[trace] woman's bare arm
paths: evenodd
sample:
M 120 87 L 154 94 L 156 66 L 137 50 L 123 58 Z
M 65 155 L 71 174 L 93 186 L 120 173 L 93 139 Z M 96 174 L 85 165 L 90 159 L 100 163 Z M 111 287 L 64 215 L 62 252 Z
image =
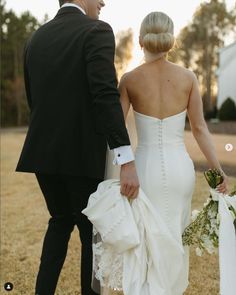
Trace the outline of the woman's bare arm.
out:
M 198 82 L 196 76 L 192 73 L 192 87 L 189 100 L 188 109 L 188 115 L 191 127 L 192 132 L 201 150 L 206 158 L 210 168 L 217 168 L 223 173 L 224 177 L 224 182 L 217 187 L 218 191 L 225 193 L 227 192 L 227 187 L 228 179 L 223 171 L 219 162 L 217 158 L 215 148 L 213 143 L 212 138 L 204 118 L 203 109 L 202 99 L 200 94 Z
M 121 79 L 119 84 L 120 100 L 122 107 L 125 120 L 126 120 L 130 107 L 130 100 L 129 98 L 126 84 L 127 80 L 127 74 L 124 74 Z

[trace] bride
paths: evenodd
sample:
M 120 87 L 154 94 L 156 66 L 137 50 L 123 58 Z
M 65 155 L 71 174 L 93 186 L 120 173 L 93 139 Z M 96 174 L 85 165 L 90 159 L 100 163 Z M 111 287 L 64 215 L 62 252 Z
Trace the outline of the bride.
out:
M 135 161 L 141 188 L 150 200 L 157 213 L 161 216 L 175 239 L 182 244 L 182 233 L 190 221 L 192 196 L 195 182 L 195 176 L 194 165 L 186 150 L 184 142 L 184 131 L 186 115 L 188 115 L 192 132 L 201 150 L 205 156 L 210 168 L 218 168 L 224 176 L 224 182 L 217 188 L 219 192 L 227 193 L 227 177 L 223 171 L 217 158 L 211 137 L 204 119 L 202 102 L 196 77 L 191 71 L 172 63 L 167 60 L 168 51 L 174 46 L 175 40 L 173 33 L 173 22 L 167 15 L 161 12 L 152 12 L 145 17 L 141 25 L 140 34 L 140 45 L 144 50 L 145 63 L 123 76 L 119 86 L 123 111 L 126 119 L 131 104 L 132 105 L 136 124 L 138 142 L 135 154 Z M 182 270 L 178 275 L 178 279 L 174 281 L 169 276 L 169 283 L 172 287 L 173 295 L 182 295 L 188 285 L 189 263 L 189 249 L 185 247 L 185 256 Z M 163 272 L 169 271 L 162 268 Z M 175 261 L 171 261 L 174 267 Z

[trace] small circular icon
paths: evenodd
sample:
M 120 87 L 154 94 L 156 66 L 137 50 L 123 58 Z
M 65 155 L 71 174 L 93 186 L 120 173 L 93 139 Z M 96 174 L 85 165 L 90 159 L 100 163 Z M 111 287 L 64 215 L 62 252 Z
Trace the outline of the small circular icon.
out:
M 4 284 L 4 289 L 7 291 L 12 291 L 13 289 L 13 284 L 10 282 L 8 282 Z
M 234 148 L 232 144 L 229 143 L 225 145 L 225 147 L 226 151 L 230 152 L 233 151 Z

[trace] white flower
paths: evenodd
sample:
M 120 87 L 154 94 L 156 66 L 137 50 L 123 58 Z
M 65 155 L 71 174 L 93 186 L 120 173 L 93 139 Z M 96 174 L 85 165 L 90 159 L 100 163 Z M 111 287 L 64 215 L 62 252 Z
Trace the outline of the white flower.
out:
M 208 235 L 204 234 L 201 236 L 201 240 L 205 243 L 203 244 L 208 243 L 210 242 L 210 239 Z
M 215 189 L 210 189 L 210 192 L 213 200 L 215 201 L 219 201 L 219 198 L 224 195 L 220 193 Z
M 210 235 L 214 234 L 215 232 L 216 234 L 216 229 L 217 231 L 216 227 L 212 227 L 209 232 Z
M 211 219 L 210 221 L 211 225 L 211 229 L 212 227 L 214 230 L 217 225 L 217 220 L 216 219 Z
M 214 208 L 209 208 L 208 212 L 207 213 L 210 218 L 214 218 L 216 214 L 216 211 L 212 209 Z
M 220 224 L 220 214 L 218 212 L 216 220 L 218 225 Z
M 196 255 L 198 256 L 202 256 L 202 251 L 198 246 L 196 249 Z
M 203 245 L 201 245 L 205 248 L 203 249 L 206 249 L 209 254 L 212 254 L 216 252 L 216 248 L 214 247 L 213 242 L 210 238 L 209 236 L 203 235 L 202 238 Z
M 193 210 L 192 213 L 192 218 L 191 216 L 192 220 L 192 221 L 196 220 L 197 217 L 200 211 L 198 210 Z

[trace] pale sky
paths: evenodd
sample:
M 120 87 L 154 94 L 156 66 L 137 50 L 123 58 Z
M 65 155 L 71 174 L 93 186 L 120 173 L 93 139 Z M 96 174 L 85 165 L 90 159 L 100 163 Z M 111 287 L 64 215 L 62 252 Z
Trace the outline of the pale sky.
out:
M 142 53 L 139 48 L 138 43 L 139 27 L 144 17 L 152 11 L 162 11 L 169 15 L 172 19 L 175 25 L 175 34 L 177 35 L 182 28 L 190 22 L 193 14 L 196 9 L 204 0 L 165 0 L 161 1 L 155 0 L 136 1 L 132 0 L 105 0 L 106 5 L 103 9 L 100 15 L 100 19 L 109 23 L 112 27 L 115 33 L 121 30 L 132 28 L 134 32 L 134 38 L 135 46 L 134 53 L 136 62 L 141 59 Z M 49 19 L 53 18 L 59 8 L 58 0 L 6 0 L 6 9 L 13 9 L 18 14 L 24 11 L 29 10 L 38 20 L 43 21 L 45 13 L 49 15 Z M 225 0 L 229 9 L 235 6 L 235 0 Z

